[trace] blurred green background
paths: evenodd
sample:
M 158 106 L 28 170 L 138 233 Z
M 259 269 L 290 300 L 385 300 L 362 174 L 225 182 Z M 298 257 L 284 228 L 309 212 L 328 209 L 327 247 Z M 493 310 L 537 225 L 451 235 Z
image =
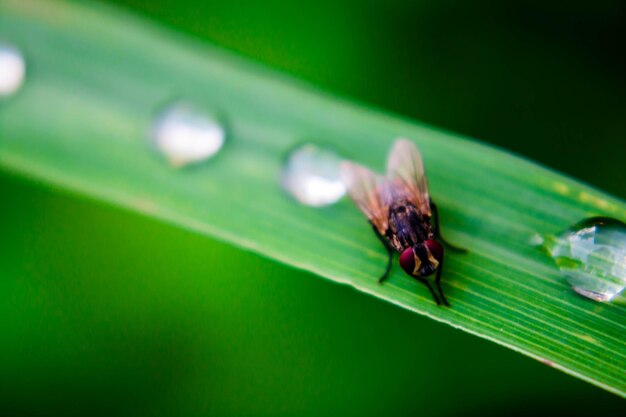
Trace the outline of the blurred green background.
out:
M 354 291 L 193 234 L 1 172 L 2 219 L 0 301 L 0 415 L 69 415 L 73 414 L 158 415 L 421 415 L 425 416 L 526 414 L 534 410 L 551 413 L 621 415 L 623 400 L 513 352 Z M 203 41 L 214 43 L 302 78 L 329 92 L 496 144 L 626 198 L 626 173 L 622 160 L 626 146 L 626 59 L 619 43 L 626 35 L 626 7 L 623 2 L 455 1 L 282 1 L 113 0 L 117 4 Z

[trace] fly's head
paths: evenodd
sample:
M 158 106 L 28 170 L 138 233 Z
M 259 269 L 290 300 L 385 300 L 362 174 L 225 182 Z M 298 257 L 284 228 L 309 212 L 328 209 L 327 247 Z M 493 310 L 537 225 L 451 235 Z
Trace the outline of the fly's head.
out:
M 427 277 L 435 272 L 442 262 L 444 254 L 443 246 L 435 240 L 427 240 L 422 243 L 417 244 L 410 248 L 405 249 L 400 256 L 399 262 L 404 271 L 411 276 L 422 277 Z

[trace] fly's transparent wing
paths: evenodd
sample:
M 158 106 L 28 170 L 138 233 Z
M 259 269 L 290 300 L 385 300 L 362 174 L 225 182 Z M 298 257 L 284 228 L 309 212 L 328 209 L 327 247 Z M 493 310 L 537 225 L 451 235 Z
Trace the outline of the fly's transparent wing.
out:
M 388 207 L 385 203 L 382 195 L 387 187 L 388 184 L 385 178 L 358 164 L 347 161 L 341 163 L 340 172 L 341 178 L 349 194 L 358 207 L 367 217 L 383 236 L 388 228 Z
M 391 197 L 388 198 L 396 199 L 405 198 L 414 204 L 417 209 L 423 214 L 431 216 L 430 198 L 421 155 L 415 144 L 405 139 L 397 139 L 394 144 L 387 161 L 387 178 L 390 184 L 390 189 Z

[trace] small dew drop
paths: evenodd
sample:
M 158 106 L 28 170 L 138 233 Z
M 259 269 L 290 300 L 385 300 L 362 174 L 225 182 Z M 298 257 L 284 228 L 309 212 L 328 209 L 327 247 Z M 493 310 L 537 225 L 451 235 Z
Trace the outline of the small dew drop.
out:
M 172 166 L 179 167 L 204 161 L 216 154 L 222 147 L 225 141 L 226 133 L 224 127 L 215 116 L 187 103 L 177 103 L 167 108 L 159 114 L 151 133 L 151 139 L 156 149 L 166 156 Z
M 9 96 L 17 92 L 23 83 L 25 75 L 26 67 L 23 56 L 18 49 L 10 45 L 4 43 L 0 43 L 0 97 L 5 96 Z
M 581 295 L 596 301 L 603 302 L 611 301 L 626 288 L 626 224 L 613 219 L 601 217 L 596 217 L 581 221 L 558 236 L 548 236 L 543 240 L 543 245 L 567 279 L 574 291 Z
M 544 244 L 546 240 L 543 236 L 537 233 L 532 235 L 529 240 L 529 244 L 530 244 L 533 246 L 540 246 Z
M 307 143 L 299 146 L 290 152 L 281 173 L 281 181 L 284 188 L 298 201 L 309 206 L 319 207 L 334 204 L 345 195 L 346 189 L 339 175 L 339 166 L 342 160 L 336 152 L 311 143 Z

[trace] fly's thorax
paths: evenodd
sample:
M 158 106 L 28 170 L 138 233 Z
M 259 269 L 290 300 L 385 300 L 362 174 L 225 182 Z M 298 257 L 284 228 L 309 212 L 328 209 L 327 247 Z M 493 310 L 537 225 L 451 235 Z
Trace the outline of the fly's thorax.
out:
M 429 217 L 421 213 L 411 202 L 404 200 L 400 200 L 390 205 L 389 210 L 389 229 L 386 235 L 392 245 L 401 253 L 406 249 L 432 238 L 433 234 Z

